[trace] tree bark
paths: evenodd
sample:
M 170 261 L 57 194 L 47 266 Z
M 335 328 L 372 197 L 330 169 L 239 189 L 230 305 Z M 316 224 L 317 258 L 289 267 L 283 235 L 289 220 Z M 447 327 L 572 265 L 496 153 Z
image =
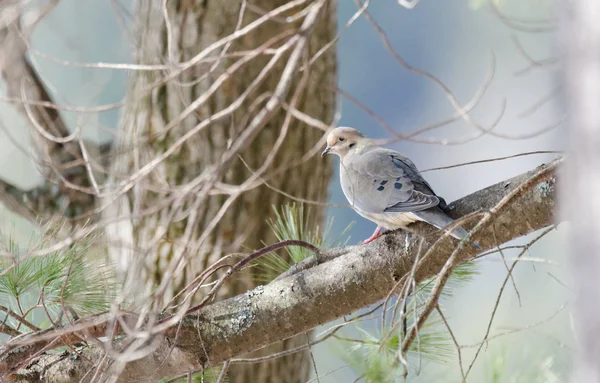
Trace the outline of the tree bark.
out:
M 136 72 L 128 92 L 113 169 L 113 183 L 117 183 L 167 151 L 177 140 L 207 119 L 215 119 L 206 128 L 188 138 L 180 148 L 166 158 L 147 176 L 136 182 L 131 191 L 107 211 L 107 217 L 132 217 L 108 228 L 109 240 L 112 256 L 132 284 L 139 282 L 142 269 L 144 294 L 149 297 L 150 287 L 167 286 L 155 310 L 165 309 L 166 302 L 210 265 L 226 254 L 259 248 L 276 240 L 266 221 L 273 216 L 272 206 L 279 207 L 290 201 L 283 194 L 263 186 L 241 193 L 211 231 L 210 225 L 226 201 L 227 195 L 206 196 L 206 189 L 191 186 L 220 164 L 224 153 L 242 134 L 264 104 L 256 101 L 275 91 L 287 60 L 280 60 L 237 110 L 221 119 L 213 118 L 216 114 L 229 106 L 248 89 L 270 59 L 270 55 L 259 55 L 228 78 L 207 102 L 181 118 L 190 104 L 202 97 L 209 89 L 240 57 L 224 57 L 214 65 L 222 49 L 216 49 L 207 57 L 214 60 L 194 65 L 176 77 L 157 86 L 153 85 L 170 74 L 156 71 Z M 138 63 L 178 65 L 192 59 L 212 44 L 234 33 L 238 24 L 244 27 L 264 14 L 289 2 L 276 0 L 248 3 L 240 23 L 241 0 L 201 1 L 166 1 L 168 26 L 160 1 L 140 1 L 137 9 Z M 298 88 L 303 75 L 298 70 L 293 73 L 290 93 L 299 92 L 297 109 L 328 124 L 332 122 L 335 102 L 336 62 L 335 49 L 329 49 L 309 67 L 310 75 L 303 89 Z M 251 170 L 259 169 L 271 153 L 285 123 L 286 112 L 280 107 L 230 164 L 225 164 L 213 181 L 238 186 L 251 176 Z M 328 183 L 332 172 L 330 162 L 314 157 L 269 179 L 270 186 L 300 198 L 321 201 L 326 200 Z M 231 366 L 230 382 L 306 382 L 309 372 L 305 352 L 257 365 Z M 323 132 L 293 119 L 269 170 L 292 165 L 305 155 L 323 136 Z M 288 11 L 269 20 L 254 30 L 232 41 L 227 53 L 250 52 L 282 33 L 299 30 L 303 19 L 287 23 L 284 18 L 292 13 Z M 326 1 L 308 35 L 303 64 L 336 35 L 335 1 Z M 237 275 L 223 291 L 224 296 L 236 295 L 256 286 L 251 273 Z M 306 335 L 286 340 L 263 352 L 271 353 L 306 343 Z M 139 216 L 145 211 L 173 198 L 179 205 L 177 213 L 171 204 L 152 214 Z M 315 228 L 322 219 L 323 208 L 314 206 L 309 224 Z M 180 256 L 186 266 L 169 275 L 166 271 Z M 210 230 L 210 236 L 202 244 L 197 241 Z M 182 196 L 181 187 L 190 187 L 186 195 Z M 306 1 L 304 6 L 311 7 L 317 1 Z M 291 103 L 291 95 L 280 101 Z

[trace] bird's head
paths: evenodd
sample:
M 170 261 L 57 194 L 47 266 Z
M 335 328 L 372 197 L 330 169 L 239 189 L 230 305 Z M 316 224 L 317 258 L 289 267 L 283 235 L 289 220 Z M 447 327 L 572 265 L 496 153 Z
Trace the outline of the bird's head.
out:
M 342 158 L 347 154 L 359 148 L 364 147 L 364 145 L 368 139 L 360 132 L 354 128 L 346 127 L 338 127 L 329 132 L 327 139 L 327 146 L 322 153 L 322 157 L 331 153 L 336 154 Z

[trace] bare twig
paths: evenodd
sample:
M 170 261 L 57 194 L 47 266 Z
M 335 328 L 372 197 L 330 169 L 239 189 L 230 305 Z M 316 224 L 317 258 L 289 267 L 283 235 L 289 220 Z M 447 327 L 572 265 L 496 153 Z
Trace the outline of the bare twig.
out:
M 437 277 L 436 281 L 426 305 L 418 319 L 408 332 L 402 343 L 401 352 L 402 355 L 406 354 L 418 331 L 424 324 L 436 305 L 442 290 L 449 277 L 451 271 L 457 264 L 459 260 L 459 254 L 464 246 L 464 241 L 462 241 L 447 260 Z M 551 177 L 557 165 L 560 161 L 554 161 L 551 165 L 545 166 L 516 188 L 503 198 L 493 207 L 489 211 L 477 224 L 473 230 L 474 233 L 490 224 L 492 220 L 503 208 L 513 200 L 529 190 L 540 182 Z

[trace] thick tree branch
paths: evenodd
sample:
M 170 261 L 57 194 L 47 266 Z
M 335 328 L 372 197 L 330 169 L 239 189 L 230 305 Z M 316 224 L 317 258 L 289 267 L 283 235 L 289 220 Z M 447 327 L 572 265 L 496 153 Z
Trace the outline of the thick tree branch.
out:
M 293 336 L 377 302 L 386 297 L 399 280 L 410 273 L 417 256 L 420 238 L 409 238 L 401 232 L 393 232 L 368 245 L 351 246 L 322 252 L 317 265 L 230 299 L 215 303 L 187 316 L 180 324 L 165 331 L 160 339 L 155 339 L 155 349 L 148 355 L 129 363 L 121 372 L 119 381 L 151 381 L 219 364 L 234 357 Z M 476 192 L 450 205 L 449 214 L 456 218 L 476 212 L 491 212 L 496 216 L 487 226 L 481 227 L 475 236 L 485 250 L 553 224 L 556 211 L 556 169 L 560 161 L 555 162 Z M 86 358 L 71 356 L 67 354 L 38 356 L 19 371 L 18 377 L 26 383 L 41 380 L 49 382 L 76 382 L 89 380 L 93 373 L 85 375 L 93 367 L 86 359 L 99 363 L 103 353 L 93 345 L 80 353 Z M 428 258 L 417 267 L 414 276 L 417 282 L 436 275 L 441 270 L 456 247 L 456 241 L 449 238 L 438 242 Z M 418 229 L 427 234 L 421 251 L 426 252 L 440 235 L 417 224 Z M 3 373 L 16 366 L 10 364 L 10 354 L 17 352 L 30 352 L 31 348 L 41 350 L 35 343 L 12 351 L 3 360 Z M 496 211 L 499 202 L 534 176 L 538 177 L 532 186 L 516 193 Z M 471 259 L 476 250 L 467 246 L 459 257 L 460 262 Z M 108 380 L 112 371 L 108 368 L 100 380 Z M 123 345 L 124 340 L 114 344 L 117 349 Z
M 6 208 L 30 221 L 30 222 L 35 223 L 36 218 L 36 214 L 23 203 L 28 193 L 27 191 L 23 190 L 4 180 L 0 179 L 0 202 L 2 202 Z
M 7 209 L 20 216 L 26 219 L 34 225 L 42 225 L 47 222 L 55 215 L 64 213 L 67 208 L 69 203 L 68 196 L 64 195 L 64 187 L 57 183 L 47 181 L 39 186 L 29 189 L 23 189 L 1 178 L 0 179 L 0 203 L 4 205 Z M 76 211 L 82 211 L 83 207 L 81 207 Z M 71 203 L 70 208 L 75 207 Z
M 77 216 L 94 207 L 95 195 L 77 190 L 90 186 L 88 170 L 85 166 L 86 160 L 82 155 L 79 143 L 80 138 L 78 132 L 71 134 L 57 108 L 47 107 L 39 103 L 49 103 L 53 105 L 53 100 L 40 76 L 27 57 L 28 41 L 31 31 L 22 28 L 21 21 L 22 4 L 17 2 L 6 6 L 2 11 L 3 18 L 0 22 L 0 76 L 6 85 L 7 97 L 21 101 L 15 104 L 16 108 L 29 123 L 31 136 L 35 150 L 36 163 L 47 181 L 39 190 L 49 190 L 58 186 L 60 190 L 51 204 L 43 204 L 49 200 L 40 193 L 35 195 L 41 200 L 29 200 L 30 204 L 41 209 L 28 212 L 26 208 L 19 207 L 16 202 L 23 199 L 13 193 L 18 191 L 10 188 L 8 184 L 4 183 L 0 192 L 0 201 L 5 203 L 11 210 L 32 221 L 39 218 L 35 215 L 49 216 L 59 212 L 71 217 Z M 68 208 L 60 210 L 66 203 Z M 36 193 L 28 193 L 31 198 Z M 41 14 L 47 13 L 51 7 Z M 52 7 L 57 2 L 51 2 Z M 106 146 L 100 150 L 110 148 Z
M 61 143 L 47 139 L 42 134 L 54 137 L 57 141 L 69 136 L 69 132 L 58 110 L 37 105 L 30 105 L 26 103 L 40 101 L 53 102 L 36 71 L 32 66 L 27 57 L 27 33 L 21 27 L 19 5 L 15 5 L 13 19 L 4 25 L 0 25 L 0 72 L 6 84 L 7 93 L 9 97 L 22 100 L 22 104 L 16 104 L 18 110 L 26 118 L 33 121 L 44 132 L 32 130 L 34 141 L 39 152 L 50 155 L 61 147 Z M 9 13 L 5 12 L 5 16 Z

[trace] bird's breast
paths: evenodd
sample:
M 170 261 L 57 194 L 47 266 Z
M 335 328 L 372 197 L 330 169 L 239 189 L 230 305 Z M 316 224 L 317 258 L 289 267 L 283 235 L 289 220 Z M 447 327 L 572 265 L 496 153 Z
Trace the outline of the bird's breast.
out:
M 376 213 L 383 212 L 387 206 L 389 200 L 391 188 L 377 189 L 377 180 L 370 178 L 348 169 L 343 169 L 340 173 L 340 178 L 342 190 L 350 205 L 354 208 L 365 212 Z

